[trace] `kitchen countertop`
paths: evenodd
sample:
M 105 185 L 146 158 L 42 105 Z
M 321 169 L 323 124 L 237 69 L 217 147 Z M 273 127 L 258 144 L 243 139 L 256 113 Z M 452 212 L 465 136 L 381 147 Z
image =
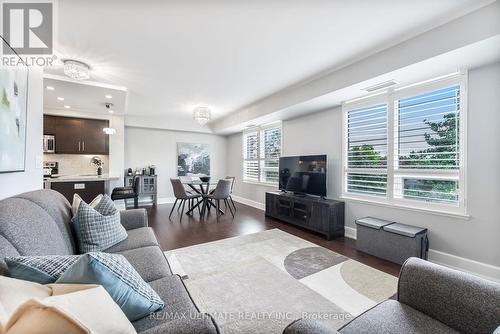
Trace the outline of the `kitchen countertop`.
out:
M 100 181 L 104 181 L 117 180 L 121 179 L 117 176 L 113 176 L 108 174 L 99 175 L 101 176 L 95 174 L 95 175 L 86 174 L 84 175 L 60 175 L 56 177 L 48 178 L 44 178 L 44 181 L 52 183 L 59 182 L 79 182 Z

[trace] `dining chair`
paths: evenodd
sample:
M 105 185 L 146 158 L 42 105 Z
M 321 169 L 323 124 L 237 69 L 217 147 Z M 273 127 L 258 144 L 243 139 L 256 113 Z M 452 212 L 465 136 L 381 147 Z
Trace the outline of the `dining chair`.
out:
M 176 198 L 173 206 L 169 215 L 169 220 L 173 212 L 178 201 L 180 201 L 178 205 L 178 210 L 182 205 L 181 216 L 183 215 L 185 206 L 185 202 L 188 201 L 188 209 L 190 209 L 193 201 L 197 199 L 197 204 L 201 196 L 198 194 L 188 194 L 181 180 L 179 179 L 172 178 L 170 179 L 173 189 L 175 198 Z M 201 213 L 201 211 L 198 212 Z
M 233 205 L 234 209 L 235 213 L 236 211 L 236 207 L 234 202 L 232 198 L 233 188 L 234 190 L 235 179 L 237 179 L 233 176 L 226 176 L 226 179 L 228 179 L 232 180 L 230 192 L 229 198 L 229 202 Z
M 202 211 L 202 215 L 206 209 L 209 205 L 208 201 L 214 200 L 216 203 L 216 208 L 217 222 L 221 213 L 220 206 L 220 201 L 223 200 L 226 205 L 229 209 L 234 219 L 234 213 L 230 205 L 228 205 L 229 196 L 230 196 L 232 180 L 226 179 L 222 179 L 218 181 L 218 182 L 216 187 L 213 192 L 203 195 L 205 201 L 203 210 Z

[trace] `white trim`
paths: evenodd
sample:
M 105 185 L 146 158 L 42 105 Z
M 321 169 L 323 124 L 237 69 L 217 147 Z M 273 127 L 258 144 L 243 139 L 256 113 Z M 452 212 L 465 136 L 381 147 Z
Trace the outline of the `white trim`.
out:
M 247 184 L 258 185 L 262 186 L 271 187 L 276 189 L 280 188 L 279 187 L 278 183 L 261 182 L 257 181 L 243 180 L 242 182 Z
M 357 238 L 357 232 L 356 228 L 348 227 L 349 226 L 344 226 L 345 233 L 344 234 L 345 237 L 350 238 L 356 240 Z
M 173 197 L 167 197 L 163 198 L 159 198 L 157 199 L 157 203 L 158 205 L 163 204 L 171 204 L 175 202 L 175 198 Z M 124 200 L 117 200 L 113 202 L 115 203 L 115 205 L 118 210 L 124 210 L 126 209 Z M 139 199 L 139 205 L 146 203 L 152 203 L 152 200 L 150 199 L 142 199 L 144 200 Z
M 472 217 L 468 214 L 464 214 L 438 209 L 434 209 L 430 207 L 425 208 L 408 205 L 408 200 L 401 204 L 396 203 L 398 202 L 388 203 L 384 197 L 379 198 L 375 198 L 375 196 L 371 196 L 373 198 L 365 198 L 360 196 L 352 197 L 348 195 L 343 195 L 339 197 L 346 202 L 355 202 L 364 204 L 371 205 L 386 207 L 396 209 L 400 209 L 419 212 L 442 216 L 464 219 L 464 220 L 468 220 Z
M 157 203 L 158 204 L 170 204 L 175 202 L 175 197 L 166 197 L 164 198 L 158 198 Z
M 432 249 L 430 249 L 428 255 L 430 263 L 431 262 L 449 267 L 455 269 L 463 271 L 488 279 L 498 282 L 500 282 L 500 267 L 461 257 L 450 254 Z
M 231 195 L 232 199 L 236 202 L 250 206 L 260 210 L 265 211 L 265 204 L 245 198 L 239 196 L 233 195 Z

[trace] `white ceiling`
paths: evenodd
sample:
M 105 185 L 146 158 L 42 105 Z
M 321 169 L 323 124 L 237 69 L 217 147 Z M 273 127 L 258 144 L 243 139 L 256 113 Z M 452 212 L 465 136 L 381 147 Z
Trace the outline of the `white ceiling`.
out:
M 190 118 L 193 108 L 198 105 L 211 106 L 214 118 L 219 118 L 280 90 L 394 44 L 492 2 L 488 0 L 380 0 L 376 1 L 306 0 L 291 1 L 279 0 L 240 1 L 236 0 L 160 1 L 119 1 L 105 0 L 95 1 L 59 0 L 57 11 L 57 34 L 55 47 L 60 57 L 74 58 L 88 62 L 92 68 L 92 80 L 127 87 L 127 115 Z M 45 69 L 47 73 L 61 75 L 63 70 L 59 67 Z
M 99 86 L 73 82 L 66 80 L 65 81 L 49 78 L 44 78 L 44 110 L 63 110 L 69 113 L 73 111 L 78 112 L 99 114 L 104 115 L 108 115 L 108 110 L 105 105 L 108 102 L 114 104 L 111 108 L 114 114 L 123 114 L 126 106 L 126 90 L 107 87 L 104 85 Z M 53 90 L 47 89 L 47 86 L 53 87 Z M 63 101 L 58 100 L 59 97 L 63 98 Z M 110 94 L 111 98 L 105 96 Z M 68 110 L 65 105 L 70 107 Z

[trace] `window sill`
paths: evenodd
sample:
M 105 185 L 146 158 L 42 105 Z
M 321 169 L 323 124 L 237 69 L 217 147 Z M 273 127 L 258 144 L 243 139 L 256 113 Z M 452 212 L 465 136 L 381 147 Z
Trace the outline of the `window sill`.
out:
M 449 211 L 431 208 L 423 208 L 410 205 L 406 205 L 398 203 L 392 203 L 384 201 L 374 199 L 362 198 L 345 194 L 344 194 L 339 197 L 342 199 L 349 202 L 354 202 L 391 208 L 418 212 L 436 215 L 455 218 L 466 220 L 470 220 L 471 216 L 467 214 Z
M 263 186 L 275 188 L 278 188 L 278 184 L 277 183 L 261 182 L 257 181 L 253 181 L 243 180 L 243 183 L 248 184 Z

